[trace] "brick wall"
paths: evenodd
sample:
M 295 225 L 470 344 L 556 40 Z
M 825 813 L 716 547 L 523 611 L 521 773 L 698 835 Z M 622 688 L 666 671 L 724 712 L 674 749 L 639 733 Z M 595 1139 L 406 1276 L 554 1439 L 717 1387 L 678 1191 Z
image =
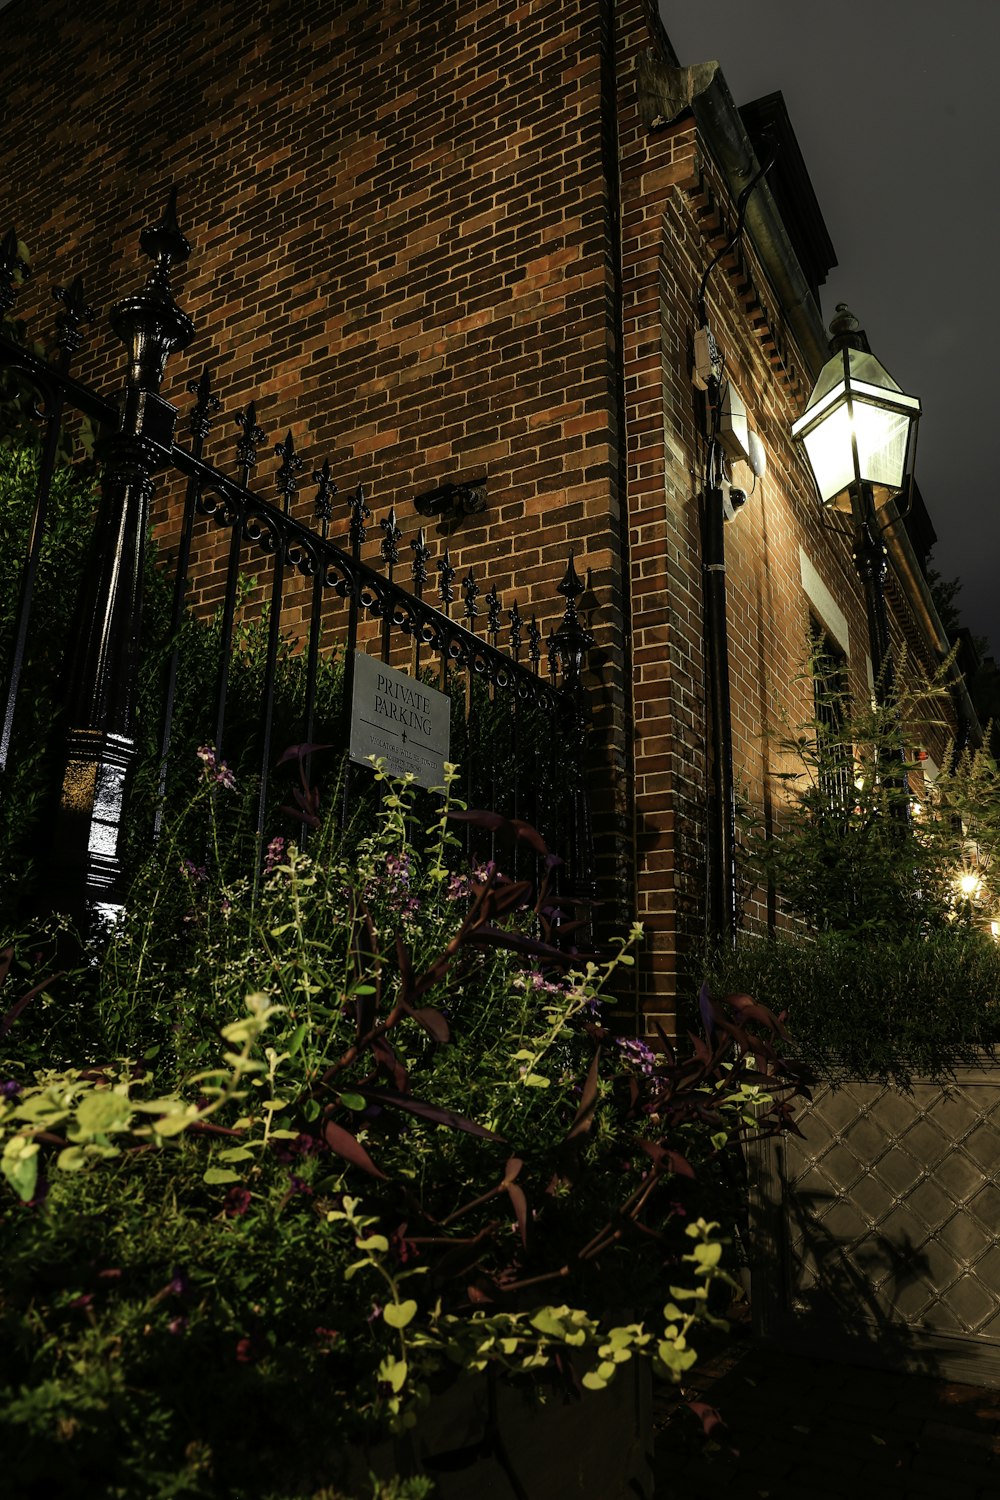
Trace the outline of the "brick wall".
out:
M 256 483 L 267 493 L 269 447 L 289 429 L 309 472 L 326 456 L 343 494 L 360 481 L 373 508 L 396 504 L 404 558 L 419 523 L 412 498 L 447 481 L 486 480 L 489 509 L 449 538 L 430 532 L 436 557 L 447 543 L 460 577 L 471 568 L 546 629 L 558 622 L 562 602 L 555 590 L 571 548 L 588 572 L 587 617 L 600 641 L 595 688 L 601 744 L 618 743 L 596 813 L 608 861 L 622 813 L 622 595 L 618 519 L 613 278 L 608 223 L 607 37 L 601 8 L 535 0 L 512 7 L 494 0 L 422 0 L 421 4 L 178 3 L 154 17 L 124 0 L 96 0 L 84 16 L 64 0 L 42 0 L 0 12 L 0 51 L 9 106 L 0 149 L 9 205 L 37 266 L 63 282 L 80 270 L 103 315 L 80 370 L 87 379 L 112 390 L 120 383 L 120 351 L 106 326 L 106 308 L 140 283 L 137 232 L 159 209 L 166 183 L 178 187 L 180 221 L 194 251 L 173 281 L 198 331 L 188 352 L 171 360 L 163 394 L 182 403 L 185 383 L 209 361 L 226 411 L 206 449 L 213 461 L 231 465 L 237 411 L 252 397 L 268 437 Z M 222 593 L 216 556 L 197 548 L 191 575 L 202 603 L 216 606 Z M 41 275 L 18 309 L 35 328 L 46 314 Z
M 706 457 L 703 404 L 691 381 L 698 286 L 706 269 L 733 232 L 737 207 L 691 112 L 651 132 L 640 122 L 635 67 L 641 50 L 650 49 L 668 66 L 678 61 L 645 0 L 619 5 L 618 79 L 623 220 L 623 299 L 635 713 L 635 845 L 639 915 L 648 930 L 645 960 L 639 971 L 640 1003 L 648 1018 L 672 1022 L 686 955 L 703 935 L 709 719 L 706 710 L 700 512 Z M 780 826 L 783 797 L 774 773 L 787 768 L 775 743 L 782 730 L 813 716 L 811 683 L 803 679 L 813 605 L 803 580 L 804 569 L 818 576 L 846 627 L 851 692 L 862 700 L 870 691 L 867 623 L 848 532 L 827 529 L 802 452 L 791 444 L 790 427 L 804 406 L 814 378 L 786 322 L 766 270 L 749 237 L 717 266 L 708 283 L 708 318 L 725 357 L 725 373 L 742 397 L 767 454 L 767 473 L 755 482 L 748 465 L 734 465 L 733 482 L 748 492 L 748 502 L 726 529 L 727 613 L 734 761 L 738 796 L 767 827 Z M 936 659 L 897 579 L 891 577 L 888 590 L 894 650 L 906 642 L 914 664 L 932 668 Z M 744 881 L 740 890 L 743 923 L 761 929 L 787 921 L 773 895 Z
M 396 504 L 404 556 L 420 522 L 412 499 L 448 481 L 485 480 L 489 508 L 449 536 L 431 533 L 436 556 L 448 545 L 460 577 L 471 568 L 547 630 L 561 612 L 555 588 L 571 547 L 589 575 L 582 608 L 597 641 L 588 680 L 595 712 L 591 754 L 607 922 L 636 913 L 648 929 L 634 999 L 649 1017 L 672 1023 L 682 956 L 703 930 L 707 740 L 699 509 L 705 461 L 701 408 L 690 378 L 697 284 L 734 224 L 733 200 L 690 113 L 651 132 L 637 112 L 636 62 L 647 48 L 675 63 L 652 1 L 422 0 L 419 5 L 178 0 L 155 14 L 126 0 L 17 0 L 0 14 L 0 72 L 8 105 L 0 145 L 8 205 L 41 273 L 19 305 L 35 328 L 46 313 L 46 284 L 83 272 L 90 297 L 105 310 L 80 370 L 107 391 L 121 383 L 121 353 L 106 325 L 107 307 L 139 284 L 138 229 L 158 213 L 166 184 L 174 183 L 193 256 L 175 278 L 178 300 L 196 322 L 197 340 L 170 363 L 164 394 L 176 402 L 207 361 L 226 407 L 207 456 L 230 467 L 237 411 L 252 398 L 271 444 L 290 430 L 309 472 L 327 456 L 343 493 L 361 481 L 374 509 Z M 847 541 L 824 530 L 803 459 L 788 437 L 812 381 L 749 239 L 712 274 L 707 305 L 727 366 L 767 452 L 769 469 L 726 536 L 735 765 L 741 791 L 765 818 L 780 817 L 769 731 L 809 710 L 802 667 L 810 605 L 802 580 L 803 553 L 848 623 L 853 691 L 867 692 L 866 623 Z M 201 547 L 192 571 L 202 603 L 214 604 L 221 588 L 209 547 Z M 765 891 L 745 891 L 746 920 L 760 926 L 776 918 Z M 177 497 L 161 490 L 158 515 L 168 543 Z M 899 595 L 896 635 L 915 634 Z M 274 474 L 262 461 L 257 482 L 266 493 Z

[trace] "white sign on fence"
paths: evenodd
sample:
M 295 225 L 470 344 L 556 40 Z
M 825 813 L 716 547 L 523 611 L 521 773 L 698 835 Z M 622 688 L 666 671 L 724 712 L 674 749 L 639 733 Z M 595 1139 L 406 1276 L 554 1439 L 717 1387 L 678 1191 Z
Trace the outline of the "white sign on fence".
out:
M 451 698 L 361 651 L 355 654 L 349 754 L 352 761 L 366 765 L 371 755 L 384 761 L 388 773 L 399 776 L 411 771 L 419 785 L 429 788 L 444 786 L 444 763 L 449 759 Z

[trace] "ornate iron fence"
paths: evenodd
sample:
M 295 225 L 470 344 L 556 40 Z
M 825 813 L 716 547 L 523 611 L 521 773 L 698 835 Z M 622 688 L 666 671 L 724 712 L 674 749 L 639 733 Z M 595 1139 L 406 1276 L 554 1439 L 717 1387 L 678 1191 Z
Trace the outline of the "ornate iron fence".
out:
M 587 719 L 582 674 L 591 642 L 576 603 L 583 588 L 571 556 L 559 589 L 564 601 L 561 623 L 543 639 L 535 617 L 523 615 L 516 599 L 506 608 L 493 585 L 485 592 L 471 571 L 458 584 L 448 548 L 434 558 L 422 528 L 410 544 L 410 589 L 402 585 L 401 533 L 394 505 L 376 525 L 360 486 L 347 498 L 348 546 L 330 538 L 337 492 L 328 461 L 312 470 L 312 526 L 292 515 L 305 467 L 290 434 L 274 447 L 276 504 L 250 488 L 265 438 L 252 401 L 237 417 L 236 479 L 205 459 L 205 445 L 221 407 L 207 370 L 187 387 L 195 400 L 188 421 L 190 448 L 175 442 L 176 408 L 160 394 L 167 358 L 189 342 L 195 329 L 171 292 L 170 269 L 190 255 L 170 194 L 160 221 L 140 233 L 140 248 L 155 262 L 142 290 L 113 306 L 110 323 L 128 351 L 124 390 L 116 404 L 74 379 L 69 366 L 82 341 L 81 325 L 93 319 L 80 282 L 57 289 L 56 361 L 46 360 L 4 329 L 0 338 L 0 367 L 38 392 L 43 433 L 37 486 L 11 633 L 0 730 L 0 778 L 6 779 L 19 696 L 30 689 L 26 667 L 33 601 L 64 417 L 73 410 L 101 429 L 101 499 L 66 662 L 58 753 L 61 785 L 53 820 L 50 890 L 61 907 L 115 909 L 125 900 L 122 830 L 137 757 L 137 685 L 143 614 L 143 578 L 154 473 L 180 474 L 186 483 L 173 581 L 169 655 L 159 709 L 157 791 L 150 835 L 156 837 L 174 761 L 171 736 L 184 663 L 177 642 L 189 607 L 191 549 L 202 524 L 229 537 L 214 553 L 223 579 L 215 686 L 204 736 L 222 757 L 228 748 L 230 673 L 241 583 L 262 560 L 267 566 L 265 660 L 259 704 L 256 833 L 263 838 L 276 746 L 273 739 L 277 668 L 283 640 L 283 606 L 296 587 L 309 597 L 303 641 L 302 742 L 336 738 L 339 725 L 317 724 L 317 683 L 326 644 L 336 636 L 344 646 L 347 677 L 360 636 L 387 662 L 406 650 L 414 676 L 436 669 L 439 685 L 464 684 L 465 790 L 486 792 L 500 811 L 535 822 L 564 857 L 562 894 L 588 896 L 593 888 L 592 839 L 582 765 Z M 0 312 L 7 313 L 28 267 L 21 262 L 13 229 L 0 246 Z M 485 702 L 506 716 L 504 761 L 477 748 L 476 717 Z M 525 731 L 532 716 L 546 727 L 527 752 Z M 476 786 L 476 753 L 490 765 Z

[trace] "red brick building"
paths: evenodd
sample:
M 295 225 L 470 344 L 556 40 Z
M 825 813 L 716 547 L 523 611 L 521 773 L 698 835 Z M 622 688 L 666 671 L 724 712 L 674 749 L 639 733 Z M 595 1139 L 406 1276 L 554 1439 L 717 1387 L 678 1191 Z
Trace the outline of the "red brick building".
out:
M 252 398 L 269 433 L 291 432 L 308 463 L 329 459 L 342 488 L 361 482 L 376 505 L 394 504 L 406 538 L 422 523 L 413 500 L 449 482 L 485 485 L 486 508 L 444 538 L 457 569 L 480 568 L 508 602 L 551 612 L 569 549 L 587 569 L 586 617 L 597 642 L 587 678 L 594 708 L 591 769 L 603 893 L 620 916 L 638 915 L 648 933 L 635 1002 L 650 1016 L 672 1014 L 680 952 L 704 927 L 708 735 L 700 507 L 705 467 L 704 405 L 692 382 L 699 283 L 736 226 L 736 198 L 761 164 L 752 143 L 768 122 L 783 138 L 782 169 L 750 196 L 744 236 L 708 277 L 706 309 L 729 377 L 767 457 L 762 478 L 737 463 L 732 478 L 750 497 L 725 534 L 735 775 L 758 808 L 774 798 L 767 735 L 783 705 L 795 715 L 810 617 L 822 625 L 845 654 L 855 691 L 869 690 L 864 604 L 847 542 L 824 529 L 804 458 L 789 436 L 827 352 L 816 290 L 833 256 L 781 106 L 741 118 L 716 67 L 682 68 L 647 0 L 523 0 L 422 0 L 418 3 L 183 0 L 154 11 L 119 0 L 14 0 L 0 14 L 0 72 L 7 106 L 0 136 L 5 205 L 38 268 L 58 282 L 83 272 L 90 300 L 104 310 L 80 373 L 107 390 L 120 381 L 120 347 L 107 325 L 106 308 L 138 285 L 137 237 L 173 183 L 192 257 L 173 283 L 197 337 L 169 366 L 162 394 L 175 401 L 207 362 L 229 413 Z M 947 649 L 909 532 L 889 532 L 891 629 L 929 666 Z M 41 278 L 18 302 L 31 327 L 47 315 Z M 209 555 L 195 566 L 204 603 L 217 597 Z M 766 921 L 763 903 L 750 900 L 748 919 Z

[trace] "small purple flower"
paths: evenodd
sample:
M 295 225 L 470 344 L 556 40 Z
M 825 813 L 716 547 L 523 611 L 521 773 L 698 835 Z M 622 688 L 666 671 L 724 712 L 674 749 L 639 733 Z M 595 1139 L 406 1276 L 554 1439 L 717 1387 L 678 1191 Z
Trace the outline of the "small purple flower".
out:
M 21 1086 L 17 1080 L 13 1079 L 7 1079 L 0 1087 L 0 1097 L 7 1099 L 11 1099 L 16 1097 L 20 1094 Z
M 191 859 L 185 858 L 180 861 L 180 872 L 194 884 L 204 883 L 207 879 L 207 868 L 203 865 L 198 867 Z
M 530 988 L 537 992 L 562 996 L 566 993 L 563 983 L 548 980 L 540 970 L 532 970 L 514 976 L 512 981 L 516 988 L 523 989 Z
M 238 1184 L 234 1184 L 226 1193 L 224 1203 L 224 1212 L 226 1217 L 235 1218 L 245 1215 L 250 1205 L 252 1195 L 248 1189 Z
M 628 1062 L 642 1074 L 649 1076 L 654 1073 L 656 1065 L 656 1054 L 646 1043 L 637 1038 L 615 1038 L 615 1044 L 623 1055 L 623 1059 Z
M 234 775 L 225 762 L 219 762 L 215 774 L 215 782 L 226 790 L 236 790 L 236 783 Z
M 270 874 L 281 864 L 285 857 L 287 842 L 283 836 L 277 835 L 270 841 L 265 855 L 264 870 L 266 874 Z
M 272 1149 L 277 1160 L 285 1164 L 291 1164 L 298 1158 L 306 1158 L 324 1153 L 326 1149 L 324 1142 L 306 1133 L 301 1133 L 291 1140 L 277 1140 L 272 1142 Z
M 235 779 L 232 772 L 224 761 L 218 760 L 215 748 L 207 744 L 199 747 L 196 753 L 198 758 L 202 761 L 204 769 L 202 775 L 207 780 L 211 780 L 225 789 L 230 790 L 235 790 Z
M 451 874 L 445 892 L 447 899 L 455 901 L 469 897 L 471 890 L 471 885 L 468 877 L 458 874 Z

